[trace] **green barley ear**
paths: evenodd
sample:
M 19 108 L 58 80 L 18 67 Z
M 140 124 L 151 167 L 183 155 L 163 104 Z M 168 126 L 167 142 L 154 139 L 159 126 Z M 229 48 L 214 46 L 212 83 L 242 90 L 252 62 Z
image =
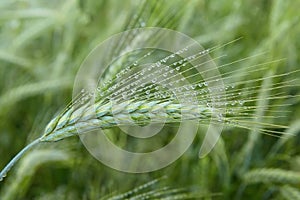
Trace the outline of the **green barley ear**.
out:
M 245 182 L 246 183 L 250 184 L 257 183 L 282 183 L 294 185 L 299 185 L 300 183 L 300 173 L 295 171 L 291 171 L 279 169 L 270 169 L 265 168 L 261 169 L 255 169 L 250 171 L 245 174 L 243 178 Z
M 285 107 L 284 101 L 297 95 L 284 94 L 281 92 L 297 86 L 294 80 L 289 80 L 289 76 L 297 74 L 300 70 L 279 74 L 271 74 L 264 77 L 251 77 L 251 73 L 264 73 L 270 64 L 280 61 L 274 61 L 248 66 L 242 69 L 228 70 L 232 65 L 241 63 L 252 58 L 245 58 L 217 66 L 218 70 L 228 69 L 222 74 L 221 79 L 224 83 L 224 87 L 214 86 L 214 83 L 220 81 L 219 77 L 213 76 L 203 79 L 203 75 L 211 73 L 211 69 L 208 64 L 221 57 L 206 60 L 209 56 L 221 48 L 237 41 L 235 40 L 224 45 L 214 47 L 197 52 L 192 51 L 192 47 L 187 46 L 172 54 L 168 54 L 155 49 L 149 49 L 138 51 L 124 57 L 120 57 L 109 67 L 107 71 L 111 78 L 106 78 L 108 73 L 104 73 L 104 79 L 100 79 L 98 87 L 94 95 L 84 90 L 57 116 L 49 122 L 42 136 L 27 146 L 18 154 L 12 160 L 0 173 L 1 180 L 5 177 L 10 168 L 19 160 L 24 153 L 37 144 L 44 142 L 54 142 L 78 134 L 78 127 L 81 131 L 80 134 L 96 129 L 106 129 L 121 125 L 131 125 L 133 120 L 137 125 L 144 125 L 150 122 L 157 123 L 164 121 L 168 123 L 177 123 L 181 121 L 197 120 L 204 124 L 224 124 L 230 127 L 243 128 L 252 130 L 256 127 L 254 131 L 270 135 L 280 136 L 283 132 L 277 129 L 284 129 L 288 127 L 268 122 L 279 117 L 271 106 L 255 104 L 261 100 L 280 101 L 275 107 Z M 227 107 L 224 115 L 215 115 L 215 105 Z M 214 91 L 223 92 L 212 101 L 210 93 Z M 151 60 L 153 64 L 146 68 L 141 65 L 147 59 Z M 273 80 L 266 88 L 259 85 L 267 80 Z M 262 109 L 263 113 L 268 113 L 268 115 L 262 115 L 255 113 L 257 109 Z M 237 75 L 239 79 L 243 75 L 251 79 L 236 81 Z M 199 60 L 197 65 L 191 65 L 195 60 Z M 148 42 L 149 35 L 145 35 L 145 42 Z M 113 99 L 116 104 L 113 105 L 109 102 Z M 261 120 L 253 120 L 259 115 Z M 260 97 L 258 93 L 268 94 Z M 155 37 L 151 37 L 151 41 L 156 41 Z M 90 101 L 94 96 L 94 102 Z M 181 57 L 184 52 L 185 58 Z M 115 75 L 114 69 L 118 71 Z M 109 68 L 114 68 L 113 72 Z M 132 43 L 137 42 L 133 39 Z
M 283 198 L 287 200 L 300 200 L 300 192 L 299 188 L 293 187 L 287 185 L 280 187 L 280 193 Z
M 100 199 L 103 200 L 116 200 L 129 199 L 133 200 L 146 199 L 178 200 L 189 199 L 199 199 L 210 198 L 218 196 L 220 196 L 220 194 L 212 194 L 204 192 L 198 191 L 194 191 L 187 188 L 175 188 L 163 186 L 161 182 L 165 179 L 167 178 L 165 177 L 159 179 L 155 179 L 147 183 L 132 189 L 124 193 L 116 195 L 112 195 L 108 197 L 104 197 Z
M 139 67 L 136 61 L 132 62 L 132 55 L 122 60 L 122 66 L 128 66 L 126 74 L 121 66 L 120 72 L 107 81 L 101 81 L 94 103 L 90 102 L 92 95 L 84 91 L 57 116 L 49 122 L 42 136 L 27 146 L 18 154 L 12 160 L 0 173 L 1 180 L 5 177 L 10 168 L 21 158 L 23 154 L 36 145 L 43 142 L 54 142 L 77 134 L 78 126 L 82 130 L 81 134 L 96 128 L 104 129 L 114 127 L 118 125 L 131 125 L 130 117 L 135 123 L 141 125 L 149 123 L 150 117 L 152 122 L 157 123 L 164 121 L 168 123 L 175 123 L 185 120 L 198 120 L 203 124 L 213 123 L 217 124 L 223 123 L 230 127 L 244 128 L 252 130 L 256 125 L 255 131 L 270 135 L 280 136 L 283 132 L 277 129 L 285 130 L 286 126 L 269 123 L 269 119 L 277 119 L 276 111 L 264 105 L 264 109 L 254 103 L 263 99 L 280 102 L 274 107 L 282 107 L 287 106 L 282 102 L 297 95 L 282 94 L 282 90 L 297 86 L 293 80 L 289 80 L 289 76 L 299 73 L 296 71 L 280 74 L 269 75 L 265 77 L 255 77 L 248 80 L 235 81 L 236 73 L 241 77 L 240 69 L 226 72 L 222 74 L 222 80 L 225 84 L 224 88 L 208 86 L 216 81 L 214 76 L 203 81 L 202 74 L 196 72 L 197 67 L 202 67 L 206 60 L 196 66 L 190 65 L 193 60 L 202 58 L 224 46 L 214 47 L 200 52 L 192 53 L 183 59 L 179 57 L 174 60 L 175 54 L 157 59 L 158 53 L 153 50 L 135 53 L 134 58 L 140 62 L 145 58 L 156 59 L 154 65 L 147 69 Z M 218 96 L 217 103 L 227 107 L 225 116 L 215 116 L 210 95 L 211 90 L 224 90 L 225 94 Z M 248 76 L 253 72 L 264 72 L 268 65 L 277 61 L 272 61 L 243 68 L 243 75 Z M 218 69 L 230 68 L 234 64 L 244 61 L 251 58 L 244 58 L 236 61 L 218 66 Z M 255 112 L 258 108 L 266 112 L 269 116 L 263 115 L 259 121 L 254 120 L 258 116 Z M 261 88 L 260 83 L 270 78 L 273 82 L 266 88 Z M 179 75 L 183 77 L 189 81 L 181 85 L 175 85 L 182 79 L 174 78 Z M 143 82 L 142 73 L 146 73 L 150 79 Z M 111 97 L 119 103 L 112 106 L 110 102 Z M 256 96 L 260 92 L 268 92 L 267 96 Z M 173 87 L 170 91 L 162 86 L 167 84 Z M 184 102 L 179 102 L 174 96 L 180 97 Z M 171 77 L 174 79 L 157 79 L 161 77 Z M 187 47 L 181 51 L 189 52 Z M 201 73 L 210 72 L 209 68 Z M 142 79 L 138 84 L 134 84 L 140 80 L 135 77 Z M 164 67 L 159 64 L 165 62 Z M 191 101 L 194 97 L 195 101 Z

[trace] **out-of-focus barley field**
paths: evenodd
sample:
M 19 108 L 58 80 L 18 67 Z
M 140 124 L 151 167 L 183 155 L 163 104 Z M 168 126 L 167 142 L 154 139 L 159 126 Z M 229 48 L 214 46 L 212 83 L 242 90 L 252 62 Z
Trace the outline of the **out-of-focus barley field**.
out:
M 271 124 L 284 124 L 290 127 L 289 132 L 296 135 L 291 137 L 274 137 L 258 133 L 252 130 L 230 127 L 225 128 L 217 145 L 209 155 L 201 159 L 197 158 L 205 127 L 200 125 L 197 136 L 194 142 L 181 158 L 169 166 L 155 172 L 140 174 L 130 174 L 117 171 L 106 166 L 94 159 L 84 147 L 78 137 L 73 137 L 57 142 L 38 146 L 24 156 L 0 184 L 0 199 L 34 199 L 38 200 L 61 199 L 108 199 L 136 188 L 155 179 L 160 181 L 134 193 L 125 195 L 118 199 L 125 199 L 135 195 L 142 195 L 136 199 L 158 199 L 164 197 L 187 199 L 300 199 L 300 98 L 296 97 L 289 100 L 275 102 L 290 104 L 278 111 L 285 112 L 286 117 L 280 119 L 272 118 Z M 132 0 L 85 0 L 48 1 L 30 0 L 0 0 L 0 168 L 4 167 L 14 155 L 28 143 L 41 135 L 48 122 L 71 101 L 73 84 L 78 69 L 89 52 L 98 44 L 114 34 L 124 31 L 128 18 L 136 12 L 142 1 Z M 227 54 L 225 58 L 215 61 L 219 65 L 266 51 L 266 56 L 260 56 L 232 65 L 232 69 L 242 68 L 271 60 L 285 59 L 269 65 L 277 74 L 300 69 L 300 0 L 230 0 L 210 1 L 206 0 L 174 1 L 149 1 L 151 5 L 159 2 L 160 8 L 149 14 L 158 18 L 165 12 L 175 12 L 169 23 L 161 23 L 157 25 L 179 31 L 193 38 L 206 48 L 226 43 L 238 38 L 242 38 L 235 43 L 217 51 L 213 56 Z M 293 87 L 290 94 L 299 94 L 297 87 Z M 259 75 L 254 72 L 246 76 L 250 78 Z M 166 195 L 154 195 L 164 191 Z M 228 67 L 222 73 L 232 70 Z M 292 75 L 291 79 L 299 78 Z M 245 79 L 244 74 L 239 79 Z M 283 133 L 288 130 L 280 129 Z

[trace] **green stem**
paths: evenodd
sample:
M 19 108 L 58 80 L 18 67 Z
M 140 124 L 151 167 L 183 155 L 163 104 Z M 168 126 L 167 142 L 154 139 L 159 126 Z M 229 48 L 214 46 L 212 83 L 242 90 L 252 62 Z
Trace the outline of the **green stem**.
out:
M 35 140 L 26 146 L 5 166 L 5 168 L 1 171 L 0 176 L 0 181 L 2 181 L 6 176 L 9 171 L 23 155 L 34 146 L 40 143 L 41 142 L 40 138 L 39 138 Z

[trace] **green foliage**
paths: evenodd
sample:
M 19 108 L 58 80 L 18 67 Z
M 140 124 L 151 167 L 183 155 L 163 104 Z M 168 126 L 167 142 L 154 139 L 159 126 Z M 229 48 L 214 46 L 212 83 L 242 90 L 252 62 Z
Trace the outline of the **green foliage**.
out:
M 22 160 L 13 168 L 10 176 L 0 183 L 1 199 L 123 199 L 131 197 L 138 199 L 260 199 L 282 198 L 287 199 L 299 199 L 300 140 L 299 130 L 300 100 L 299 96 L 285 99 L 267 98 L 279 92 L 292 95 L 299 94 L 299 80 L 296 74 L 275 78 L 271 76 L 299 69 L 300 57 L 300 19 L 298 11 L 300 1 L 288 0 L 257 1 L 247 0 L 208 1 L 203 0 L 181 1 L 162 1 L 150 0 L 145 2 L 125 0 L 100 1 L 94 0 L 41 1 L 35 0 L 1 0 L 0 5 L 0 165 L 1 170 L 11 158 L 30 141 L 41 136 L 50 120 L 70 102 L 73 82 L 77 71 L 84 58 L 97 44 L 113 34 L 132 28 L 139 27 L 144 21 L 146 26 L 155 26 L 175 29 L 192 37 L 207 48 L 226 43 L 236 38 L 243 37 L 238 42 L 212 52 L 211 57 L 226 56 L 214 61 L 220 66 L 253 55 L 268 52 L 262 56 L 256 56 L 220 69 L 222 74 L 230 73 L 230 82 L 243 83 L 237 88 L 246 91 L 250 87 L 258 86 L 254 94 L 253 110 L 255 115 L 249 129 L 238 128 L 229 124 L 225 129 L 221 138 L 213 151 L 203 159 L 197 158 L 200 145 L 207 126 L 201 125 L 194 143 L 182 157 L 171 165 L 158 171 L 144 174 L 128 174 L 115 171 L 93 159 L 76 137 L 39 147 L 26 154 Z M 110 137 L 121 145 L 132 145 L 130 139 L 118 134 L 120 130 L 110 129 Z M 266 64 L 264 70 L 250 72 L 249 66 L 253 66 L 282 58 L 286 60 Z M 267 90 L 275 85 L 294 79 L 298 79 L 289 87 L 276 89 L 276 92 Z M 259 133 L 261 128 L 284 133 L 273 137 Z M 250 83 L 242 81 L 260 78 L 263 74 L 267 79 Z M 113 69 L 105 74 L 107 78 L 115 75 L 119 69 Z M 141 21 L 129 20 L 135 13 Z M 258 123 L 265 118 L 270 126 Z M 167 176 L 158 182 L 157 177 Z M 165 133 L 169 133 L 173 130 L 171 126 Z

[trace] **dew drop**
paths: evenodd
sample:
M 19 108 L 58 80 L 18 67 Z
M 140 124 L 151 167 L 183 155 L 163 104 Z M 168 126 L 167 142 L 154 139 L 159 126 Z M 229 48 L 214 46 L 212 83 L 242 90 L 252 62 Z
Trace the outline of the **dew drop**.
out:
M 180 70 L 180 67 L 178 67 L 174 68 L 178 71 Z
M 127 98 L 126 92 L 125 91 L 123 94 L 122 92 L 122 97 L 125 101 Z
M 240 100 L 238 101 L 240 105 L 243 105 L 244 103 L 244 101 L 242 100 Z
M 188 86 L 184 86 L 184 89 L 188 91 L 189 91 L 190 88 Z

